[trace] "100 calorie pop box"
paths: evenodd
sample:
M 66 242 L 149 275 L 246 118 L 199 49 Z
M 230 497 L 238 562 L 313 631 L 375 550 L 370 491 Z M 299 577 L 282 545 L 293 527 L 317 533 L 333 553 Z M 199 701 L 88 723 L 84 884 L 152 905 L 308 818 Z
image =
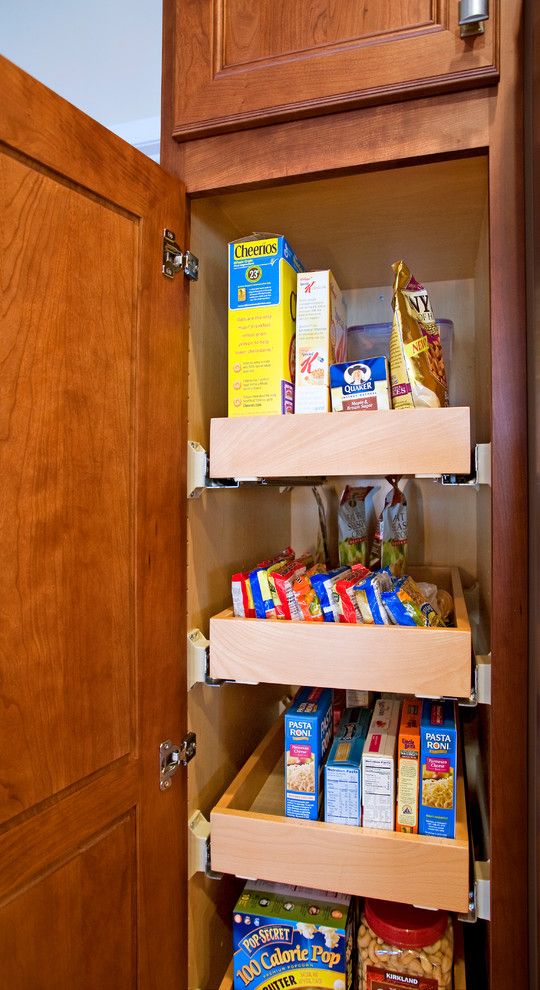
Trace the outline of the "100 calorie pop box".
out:
M 255 881 L 247 883 L 235 907 L 233 916 L 234 990 L 285 990 L 289 988 L 324 988 L 330 990 L 356 990 L 356 972 L 354 944 L 355 914 L 355 901 L 346 895 L 274 884 L 263 881 Z
M 318 820 L 320 813 L 323 793 L 322 782 L 323 764 L 331 741 L 333 726 L 332 691 L 328 689 L 305 687 L 299 690 L 294 700 L 284 716 L 285 738 L 285 816 L 313 820 Z

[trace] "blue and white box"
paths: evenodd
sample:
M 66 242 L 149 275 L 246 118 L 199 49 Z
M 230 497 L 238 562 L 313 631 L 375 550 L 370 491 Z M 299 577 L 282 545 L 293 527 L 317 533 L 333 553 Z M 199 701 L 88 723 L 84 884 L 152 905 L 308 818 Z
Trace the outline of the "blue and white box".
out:
M 457 733 L 456 710 L 454 702 L 430 701 L 423 701 L 422 712 L 420 746 L 421 776 L 421 791 L 419 805 L 419 834 L 450 838 L 455 838 L 457 756 Z
M 320 816 L 323 792 L 322 782 L 323 764 L 332 739 L 332 689 L 305 687 L 299 690 L 294 700 L 284 717 L 285 735 L 285 816 L 313 820 L 317 820 Z
M 335 364 L 330 367 L 330 383 L 331 389 L 332 411 L 349 411 L 392 409 L 389 370 L 387 357 L 381 356 L 360 361 Z
M 361 793 L 362 789 L 362 754 L 372 715 L 371 709 L 358 707 L 346 709 L 340 721 L 325 767 L 325 821 L 338 824 L 360 826 L 362 815 Z

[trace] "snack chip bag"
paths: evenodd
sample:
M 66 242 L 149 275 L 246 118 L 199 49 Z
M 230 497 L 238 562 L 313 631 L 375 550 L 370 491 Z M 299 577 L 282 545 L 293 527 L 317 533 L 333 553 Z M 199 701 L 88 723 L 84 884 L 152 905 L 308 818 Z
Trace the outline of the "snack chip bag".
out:
M 335 584 L 333 590 L 333 595 L 337 598 L 339 618 L 339 622 L 346 623 L 363 623 L 362 615 L 355 596 L 355 588 L 362 579 L 370 574 L 369 570 L 362 565 L 359 564 L 352 567 L 353 576 L 348 578 L 340 578 Z
M 321 605 L 316 592 L 311 582 L 312 575 L 324 573 L 325 569 L 324 565 L 319 563 L 310 568 L 303 574 L 292 581 L 292 589 L 297 608 L 293 610 L 291 606 L 291 618 L 309 621 L 323 621 L 323 617 Z
M 448 389 L 440 336 L 431 307 L 427 291 L 412 275 L 404 261 L 398 261 L 392 267 L 394 272 L 393 303 L 394 314 L 390 343 L 390 358 L 392 402 L 395 409 L 415 407 L 448 407 Z
M 232 575 L 231 583 L 233 610 L 235 617 L 252 618 L 256 616 L 248 571 L 244 572 L 238 572 Z
M 268 573 L 270 567 L 274 569 L 282 566 L 288 561 L 294 560 L 294 552 L 290 546 L 270 560 L 265 561 L 258 565 L 250 572 L 249 577 L 256 617 L 265 619 L 269 613 L 271 615 L 274 611 L 274 604 L 269 586 Z
M 294 560 L 280 569 L 275 570 L 271 575 L 269 572 L 269 584 L 275 607 L 275 614 L 278 619 L 284 619 L 301 618 L 302 616 L 297 614 L 298 606 L 294 594 L 292 586 L 294 579 L 304 574 L 307 568 L 313 566 L 313 557 L 310 553 Z
M 325 573 L 315 574 L 311 577 L 311 581 L 321 605 L 323 617 L 324 621 L 331 622 L 339 621 L 339 615 L 333 599 L 333 587 L 338 579 L 352 576 L 352 569 L 345 567 L 341 567 Z
M 368 565 L 368 539 L 366 513 L 366 498 L 372 490 L 372 486 L 358 487 L 346 486 L 341 496 L 338 511 L 339 550 L 339 562 L 350 566 L 357 563 Z
M 382 625 L 391 623 L 383 602 L 383 592 L 392 590 L 392 582 L 389 570 L 385 569 L 367 577 L 360 583 L 356 585 L 354 590 L 357 603 L 364 623 Z
M 396 576 L 403 576 L 406 570 L 407 552 L 407 502 L 404 494 L 398 486 L 399 478 L 386 477 L 392 487 L 386 496 L 384 506 L 377 522 L 370 558 L 370 568 L 375 569 L 389 567 L 392 574 Z
M 398 625 L 404 625 L 426 627 L 440 627 L 444 625 L 440 617 L 412 578 L 408 576 L 395 582 L 393 589 L 382 593 L 382 600 L 391 620 Z

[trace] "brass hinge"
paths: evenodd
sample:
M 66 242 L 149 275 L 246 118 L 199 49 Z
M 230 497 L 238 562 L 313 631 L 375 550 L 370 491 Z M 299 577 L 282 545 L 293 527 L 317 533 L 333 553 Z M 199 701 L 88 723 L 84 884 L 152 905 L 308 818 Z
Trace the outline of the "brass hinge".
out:
M 194 281 L 198 279 L 199 269 L 199 259 L 188 250 L 184 253 L 177 243 L 175 233 L 166 227 L 163 232 L 163 248 L 162 271 L 165 276 L 172 279 L 179 271 L 183 272 L 186 277 Z

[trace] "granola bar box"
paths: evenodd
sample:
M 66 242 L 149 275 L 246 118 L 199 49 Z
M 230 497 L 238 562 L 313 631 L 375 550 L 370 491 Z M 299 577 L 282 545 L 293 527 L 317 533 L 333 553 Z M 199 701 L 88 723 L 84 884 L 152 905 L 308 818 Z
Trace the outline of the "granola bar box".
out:
M 333 724 L 332 691 L 328 689 L 305 687 L 300 689 L 284 717 L 285 737 L 285 816 L 304 819 L 317 820 L 322 809 L 323 781 L 323 764 L 332 739 Z
M 234 990 L 285 990 L 289 988 L 327 988 L 331 990 L 356 990 L 356 969 L 354 955 L 356 902 L 347 895 L 274 884 L 262 880 L 247 883 L 235 907 L 233 916 Z
M 455 706 L 453 702 L 423 701 L 422 710 L 420 748 L 421 782 L 419 809 L 419 834 L 451 838 L 455 836 L 457 754 L 457 730 Z

